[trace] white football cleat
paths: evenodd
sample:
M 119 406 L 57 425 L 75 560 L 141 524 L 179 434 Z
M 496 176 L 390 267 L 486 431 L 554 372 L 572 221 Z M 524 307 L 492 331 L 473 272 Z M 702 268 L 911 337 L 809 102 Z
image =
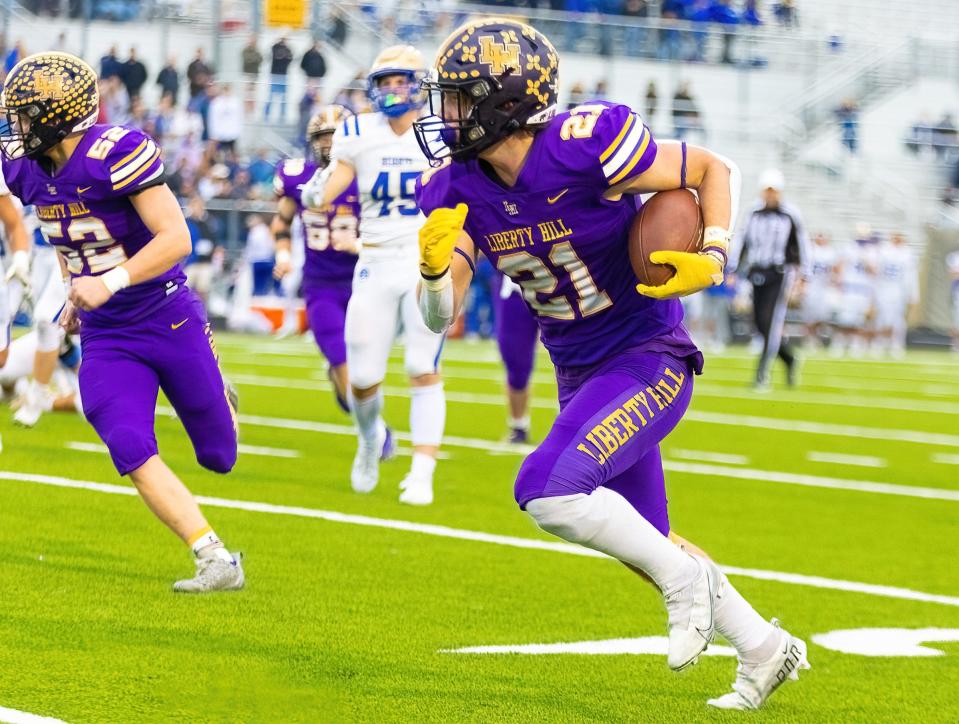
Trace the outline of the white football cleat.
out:
M 22 398 L 22 402 L 12 418 L 17 425 L 30 428 L 35 426 L 44 412 L 51 412 L 53 399 L 48 389 L 31 379 Z
M 194 578 L 181 580 L 174 583 L 173 588 L 174 592 L 183 593 L 205 593 L 221 591 L 241 590 L 245 584 L 245 575 L 241 564 L 242 555 L 238 553 L 230 554 L 231 561 L 225 560 L 226 556 L 212 555 L 208 557 L 195 560 L 196 572 Z
M 379 462 L 387 437 L 387 430 L 384 422 L 381 419 L 378 423 L 376 438 L 372 446 L 360 438 L 358 448 L 353 463 L 351 474 L 351 484 L 354 492 L 364 494 L 372 492 L 377 486 L 379 475 Z
M 722 581 L 721 573 L 713 562 L 697 556 L 691 556 L 697 563 L 699 571 L 695 579 L 685 587 L 668 595 L 665 599 L 668 616 L 669 646 L 668 651 L 668 666 L 675 671 L 679 671 L 695 663 L 712 640 L 715 632 L 714 608 Z
M 708 705 L 721 709 L 742 710 L 757 710 L 786 680 L 798 680 L 800 670 L 807 670 L 811 668 L 807 658 L 807 646 L 804 641 L 782 630 L 782 640 L 775 653 L 766 661 L 751 668 L 747 671 L 742 662 L 738 665 L 736 681 L 732 685 L 733 691 L 715 699 L 708 700 Z M 779 621 L 773 618 L 771 623 L 779 629 Z
M 433 500 L 433 482 L 431 477 L 415 476 L 411 472 L 401 481 L 400 486 L 402 491 L 399 497 L 399 502 L 410 505 L 423 506 L 432 504 Z

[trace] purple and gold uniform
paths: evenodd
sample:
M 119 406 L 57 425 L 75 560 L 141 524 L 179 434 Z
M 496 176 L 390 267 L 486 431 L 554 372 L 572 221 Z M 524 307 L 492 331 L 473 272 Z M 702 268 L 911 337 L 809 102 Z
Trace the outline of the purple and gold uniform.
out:
M 305 210 L 301 198 L 302 186 L 311 179 L 318 167 L 315 163 L 296 158 L 279 162 L 274 179 L 275 191 L 278 197 L 289 197 L 295 202 L 305 235 L 305 256 L 303 270 L 303 293 L 309 326 L 319 347 L 331 366 L 336 367 L 347 362 L 344 335 L 346 308 L 351 294 L 352 280 L 357 259 L 356 254 L 338 249 L 354 249 L 356 244 L 360 206 L 356 181 L 324 211 Z
M 479 159 L 456 162 L 424 175 L 417 196 L 424 213 L 465 202 L 469 207 L 464 230 L 496 267 L 519 284 L 526 302 L 537 318 L 544 343 L 556 368 L 561 412 L 547 438 L 523 464 L 514 491 L 521 507 L 534 498 L 590 492 L 602 484 L 618 491 L 664 533 L 668 532 L 664 483 L 657 444 L 678 423 L 690 400 L 693 374 L 701 372 L 702 358 L 682 324 L 682 308 L 679 300 L 659 301 L 638 295 L 628 253 L 628 232 L 636 211 L 636 198 L 629 196 L 611 200 L 602 195 L 610 187 L 641 174 L 654 162 L 657 146 L 641 118 L 625 106 L 595 101 L 553 118 L 535 137 L 515 186 L 505 187 Z
M 228 404 L 205 312 L 199 299 L 186 287 L 182 267 L 178 264 L 152 280 L 122 289 L 95 311 L 79 311 L 84 359 L 78 376 L 85 414 L 107 446 L 121 476 L 130 473 L 158 452 L 153 423 L 158 392 L 162 389 L 180 417 L 192 441 L 200 465 L 219 472 L 227 472 L 235 465 L 237 440 L 233 412 Z M 53 175 L 48 165 L 28 158 L 3 159 L 3 171 L 12 191 L 27 204 L 34 204 L 45 236 L 64 258 L 71 277 L 99 276 L 128 260 L 150 242 L 154 235 L 142 221 L 129 197 L 164 182 L 164 169 L 158 145 L 141 131 L 120 126 L 94 125 L 87 129 L 67 163 Z

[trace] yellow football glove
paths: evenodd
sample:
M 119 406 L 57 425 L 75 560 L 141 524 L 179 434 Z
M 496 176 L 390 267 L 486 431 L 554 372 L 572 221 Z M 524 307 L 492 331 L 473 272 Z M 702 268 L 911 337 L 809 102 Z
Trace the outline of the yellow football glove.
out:
M 658 251 L 650 254 L 649 259 L 652 263 L 672 266 L 676 272 L 665 284 L 654 286 L 638 284 L 636 288 L 638 293 L 657 299 L 668 299 L 686 296 L 723 282 L 723 273 L 728 251 L 728 232 L 717 227 L 707 227 L 702 251 L 697 253 L 670 251 Z
M 442 276 L 449 267 L 456 242 L 463 228 L 468 209 L 466 204 L 460 203 L 454 209 L 446 208 L 438 208 L 431 212 L 419 232 L 420 260 L 420 273 L 426 279 Z

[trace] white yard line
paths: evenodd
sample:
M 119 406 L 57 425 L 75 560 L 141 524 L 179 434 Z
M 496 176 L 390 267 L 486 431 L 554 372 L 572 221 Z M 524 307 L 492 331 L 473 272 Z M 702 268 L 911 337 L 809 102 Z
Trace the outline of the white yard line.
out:
M 664 470 L 697 475 L 752 480 L 767 483 L 773 483 L 840 490 L 959 502 L 959 490 L 933 488 L 819 476 L 785 472 L 723 466 L 668 460 L 663 460 Z
M 238 446 L 238 452 L 242 454 L 271 457 L 293 459 L 301 457 L 301 453 L 297 450 L 240 444 Z M 105 445 L 98 443 L 91 443 L 76 441 L 71 441 L 64 444 L 66 448 L 78 451 L 95 453 L 108 454 L 109 450 Z
M 884 468 L 888 466 L 887 461 L 882 458 L 871 456 L 844 454 L 827 452 L 811 451 L 806 454 L 806 459 L 812 462 L 829 463 L 843 465 L 877 468 Z
M 672 458 L 687 460 L 734 465 L 747 465 L 749 462 L 749 458 L 745 456 L 731 454 L 672 448 L 664 451 Z
M 555 552 L 586 557 L 607 558 L 605 554 L 568 543 L 531 539 L 394 519 L 385 519 L 310 508 L 201 496 L 197 496 L 198 502 L 205 506 L 324 520 L 332 522 L 405 531 L 446 538 L 486 543 L 523 549 Z M 783 572 L 728 566 L 721 566 L 728 574 L 763 580 L 835 590 L 853 592 L 889 598 L 927 602 L 959 607 L 959 597 L 927 593 L 903 588 Z M 134 497 L 138 494 L 133 487 L 78 480 L 63 477 L 5 471 L 0 471 L 0 479 Z
M 743 479 L 830 489 L 953 501 L 959 501 L 959 490 L 933 488 L 819 476 L 746 468 L 731 467 L 678 461 L 666 459 L 663 463 L 664 469 L 694 475 Z M 340 435 L 355 436 L 355 430 L 352 426 L 293 419 L 239 414 L 238 418 L 241 424 Z M 481 450 L 487 453 L 524 456 L 532 452 L 534 446 L 508 444 L 481 439 L 452 436 L 444 436 L 443 445 Z M 410 437 L 408 432 L 394 430 L 395 439 L 408 441 Z M 158 414 L 173 414 L 172 408 L 158 407 Z
M 940 464 L 951 465 L 959 465 L 959 455 L 947 454 L 933 454 L 931 458 L 932 462 Z
M 959 435 L 902 429 L 877 428 L 862 426 L 726 413 L 693 410 L 685 413 L 684 420 L 707 424 L 760 428 L 829 436 L 862 438 L 952 447 L 959 447 Z M 324 391 L 329 389 L 329 383 L 304 380 L 291 380 L 287 378 L 237 374 L 229 377 L 235 384 L 244 385 Z M 447 402 L 504 406 L 503 397 L 499 395 L 447 391 Z M 388 396 L 407 398 L 411 395 L 407 388 L 383 386 L 383 393 Z M 530 407 L 538 409 L 558 410 L 557 402 L 533 398 Z
M 41 716 L 10 708 L 0 707 L 0 723 L 7 724 L 65 724 L 62 720 L 50 717 Z

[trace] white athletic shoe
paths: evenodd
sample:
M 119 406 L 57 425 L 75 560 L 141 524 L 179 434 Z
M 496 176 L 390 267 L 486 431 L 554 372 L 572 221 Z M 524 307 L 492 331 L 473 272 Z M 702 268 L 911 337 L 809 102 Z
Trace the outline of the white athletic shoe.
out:
M 782 642 L 773 655 L 766 661 L 746 672 L 741 661 L 738 667 L 736 681 L 732 684 L 733 691 L 715 699 L 708 700 L 708 705 L 721 709 L 748 710 L 758 709 L 786 680 L 799 680 L 799 670 L 811 668 L 807 658 L 807 646 L 804 641 L 782 630 Z M 773 618 L 771 623 L 779 629 L 779 621 Z
M 669 646 L 668 651 L 668 664 L 671 669 L 678 671 L 696 663 L 700 654 L 704 651 L 712 640 L 715 632 L 714 609 L 722 579 L 720 572 L 713 562 L 691 555 L 699 567 L 699 571 L 692 583 L 666 597 L 665 601 L 668 615 Z
M 238 553 L 233 553 L 231 563 L 215 555 L 195 560 L 196 568 L 196 575 L 191 579 L 186 579 L 175 582 L 173 586 L 174 592 L 185 593 L 204 593 L 218 591 L 240 590 L 244 587 L 245 577 L 241 562 L 242 555 Z
M 400 487 L 402 491 L 399 497 L 399 502 L 410 505 L 424 506 L 432 504 L 433 500 L 433 482 L 431 477 L 417 476 L 409 474 L 400 482 Z
M 44 412 L 52 411 L 52 397 L 47 389 L 46 389 L 31 379 L 22 398 L 22 403 L 14 414 L 13 419 L 16 424 L 28 428 L 35 426 Z
M 351 484 L 354 492 L 364 494 L 372 492 L 377 486 L 379 475 L 379 461 L 387 436 L 386 425 L 381 421 L 378 424 L 376 437 L 374 443 L 370 445 L 360 438 L 356 454 L 354 458 L 351 474 Z

